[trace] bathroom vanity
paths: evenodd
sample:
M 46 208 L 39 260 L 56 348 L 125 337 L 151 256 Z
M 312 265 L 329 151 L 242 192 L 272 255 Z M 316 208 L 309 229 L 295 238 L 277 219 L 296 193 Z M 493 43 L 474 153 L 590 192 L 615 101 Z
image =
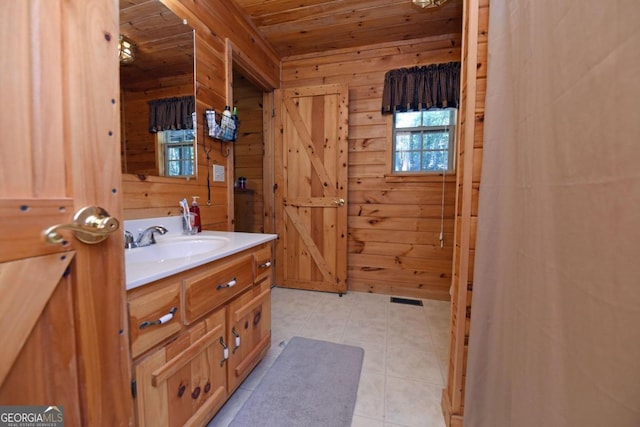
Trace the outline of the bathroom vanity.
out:
M 206 232 L 193 236 L 174 235 L 170 232 L 149 249 L 150 255 L 142 255 L 146 248 L 126 250 L 127 293 L 134 396 L 138 426 L 203 426 L 209 421 L 262 358 L 270 347 L 271 307 L 270 293 L 273 280 L 273 258 L 272 241 L 276 236 L 267 234 Z M 154 251 L 161 258 L 154 258 Z

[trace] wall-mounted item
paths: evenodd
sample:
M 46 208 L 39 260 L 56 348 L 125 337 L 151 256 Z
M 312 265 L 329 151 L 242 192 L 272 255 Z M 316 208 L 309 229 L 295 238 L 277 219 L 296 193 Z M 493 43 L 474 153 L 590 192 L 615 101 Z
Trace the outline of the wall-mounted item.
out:
M 211 109 L 206 109 L 204 113 L 205 119 L 205 128 L 203 134 L 220 141 L 221 146 L 220 147 L 221 153 L 224 157 L 228 157 L 230 155 L 231 151 L 228 146 L 225 153 L 223 142 L 235 142 L 237 134 L 237 127 L 238 123 L 237 114 L 237 109 L 234 108 L 234 113 L 232 114 L 229 106 L 226 106 L 222 114 L 217 114 L 215 110 Z M 207 168 L 209 168 L 209 156 L 207 152 Z M 206 142 L 203 140 L 203 145 L 206 153 Z
M 235 142 L 237 135 L 237 127 L 238 123 L 237 114 L 237 110 L 235 107 L 233 115 L 229 106 L 226 106 L 222 114 L 217 114 L 215 110 L 211 109 L 205 111 L 206 126 L 208 130 L 207 135 L 212 138 L 227 142 Z
M 225 106 L 222 116 L 221 122 L 221 126 L 223 133 L 222 139 L 228 141 L 235 141 L 237 134 L 237 128 L 236 124 L 237 120 L 237 112 L 234 119 L 234 117 L 231 112 L 230 106 Z M 233 111 L 237 111 L 235 107 Z
M 118 49 L 119 51 L 119 59 L 121 64 L 127 64 L 131 63 L 135 60 L 136 44 L 127 37 L 121 34 L 119 37 Z
M 223 135 L 223 131 L 216 117 L 216 113 L 214 109 L 209 109 L 205 111 L 205 115 L 207 130 L 207 135 L 212 138 L 221 139 Z
M 446 2 L 448 0 L 412 0 L 412 3 L 422 8 L 434 8 L 440 6 Z

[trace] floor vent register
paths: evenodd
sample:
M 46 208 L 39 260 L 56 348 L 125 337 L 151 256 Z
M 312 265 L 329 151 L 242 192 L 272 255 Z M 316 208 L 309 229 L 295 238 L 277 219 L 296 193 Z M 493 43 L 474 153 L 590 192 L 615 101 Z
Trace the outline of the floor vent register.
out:
M 411 299 L 395 297 L 391 297 L 390 300 L 391 303 L 396 303 L 408 305 L 419 306 L 423 306 L 423 304 L 422 300 Z

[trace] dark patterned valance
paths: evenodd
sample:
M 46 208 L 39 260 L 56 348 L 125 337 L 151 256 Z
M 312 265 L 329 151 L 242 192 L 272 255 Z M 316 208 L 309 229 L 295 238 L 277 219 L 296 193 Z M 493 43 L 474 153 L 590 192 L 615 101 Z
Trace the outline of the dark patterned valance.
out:
M 460 61 L 441 64 L 435 64 L 427 66 L 397 69 L 386 72 L 382 100 L 382 114 L 390 114 L 396 111 L 423 110 L 433 108 L 446 108 L 450 107 L 457 108 L 459 104 L 460 76 Z
M 179 97 L 160 99 L 149 101 L 149 132 L 154 133 L 165 130 L 193 129 L 193 119 L 192 114 L 195 110 L 195 96 L 186 96 L 184 97 Z

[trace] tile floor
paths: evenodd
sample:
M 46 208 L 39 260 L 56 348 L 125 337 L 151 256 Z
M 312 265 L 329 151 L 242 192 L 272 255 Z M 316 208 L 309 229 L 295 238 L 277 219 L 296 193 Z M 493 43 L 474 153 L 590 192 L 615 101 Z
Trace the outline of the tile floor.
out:
M 278 288 L 274 288 L 272 294 L 272 346 L 268 353 L 207 427 L 226 427 L 282 350 L 285 342 L 295 335 L 364 347 L 365 353 L 352 427 L 393 427 L 398 426 L 445 427 L 440 404 L 441 394 L 445 384 L 448 351 L 449 323 L 449 302 L 423 300 L 423 307 L 390 302 L 390 296 L 355 292 L 350 292 L 340 297 L 335 294 Z

